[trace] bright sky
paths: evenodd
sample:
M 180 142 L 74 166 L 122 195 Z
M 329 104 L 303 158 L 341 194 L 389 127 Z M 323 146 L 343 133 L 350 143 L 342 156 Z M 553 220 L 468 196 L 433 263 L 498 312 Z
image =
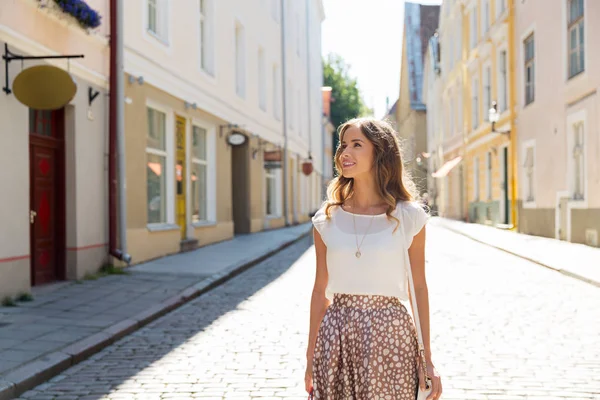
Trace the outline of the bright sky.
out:
M 389 97 L 389 107 L 398 99 L 399 87 L 401 53 L 404 11 L 404 0 L 323 0 L 326 18 L 322 26 L 322 50 L 324 57 L 331 52 L 341 55 L 350 67 L 350 75 L 358 79 L 358 84 L 366 104 L 375 109 L 375 117 L 382 117 L 386 111 L 386 97 Z M 413 2 L 424 4 L 441 4 L 441 0 L 413 0 Z

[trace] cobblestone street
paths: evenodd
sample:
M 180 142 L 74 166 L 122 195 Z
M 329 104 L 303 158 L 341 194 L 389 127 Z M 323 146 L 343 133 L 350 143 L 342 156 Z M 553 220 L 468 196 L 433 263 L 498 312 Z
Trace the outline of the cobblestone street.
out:
M 310 238 L 306 238 L 230 281 L 143 328 L 48 382 L 24 394 L 19 398 L 42 400 L 175 399 L 206 398 L 217 399 L 306 399 L 303 384 L 310 295 L 314 276 L 314 249 Z M 444 399 L 546 399 L 600 399 L 600 320 L 598 316 L 600 289 L 471 240 L 439 227 L 431 226 L 428 232 L 428 278 L 432 313 L 433 355 L 444 382 Z

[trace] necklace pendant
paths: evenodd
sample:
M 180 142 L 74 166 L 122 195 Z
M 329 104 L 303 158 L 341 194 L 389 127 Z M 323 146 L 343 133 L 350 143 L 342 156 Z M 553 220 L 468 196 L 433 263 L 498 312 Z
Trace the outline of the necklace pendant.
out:
M 361 252 L 359 251 L 358 250 L 355 254 L 356 258 L 360 258 L 361 256 Z

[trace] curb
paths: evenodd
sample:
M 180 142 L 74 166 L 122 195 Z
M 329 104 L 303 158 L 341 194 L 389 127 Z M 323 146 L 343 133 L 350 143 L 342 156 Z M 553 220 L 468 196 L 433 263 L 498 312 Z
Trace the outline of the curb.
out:
M 468 238 L 474 241 L 502 251 L 509 254 L 513 255 L 541 266 L 578 280 L 591 284 L 597 287 L 600 287 L 600 282 L 594 280 L 579 274 L 563 269 L 554 267 L 537 260 L 512 251 L 505 248 L 497 246 L 488 242 L 483 241 L 461 231 L 451 227 L 443 223 L 439 223 L 438 226 L 439 226 L 450 231 Z
M 153 321 L 209 291 L 217 287 L 259 263 L 267 259 L 308 236 L 313 231 L 310 230 L 268 251 L 258 258 L 244 260 L 208 277 L 197 283 L 186 288 L 176 295 L 157 304 L 152 305 L 146 310 L 134 316 L 117 323 L 99 332 L 77 342 L 72 343 L 61 349 L 29 362 L 8 373 L 4 377 L 0 377 L 0 400 L 10 400 L 33 388 L 45 382 L 69 368 L 81 362 L 124 337 L 138 330 Z

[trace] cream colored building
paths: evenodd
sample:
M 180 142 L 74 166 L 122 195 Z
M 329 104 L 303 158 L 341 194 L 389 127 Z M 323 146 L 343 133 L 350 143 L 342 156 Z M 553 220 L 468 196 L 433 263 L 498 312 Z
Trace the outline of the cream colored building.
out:
M 79 279 L 89 272 L 95 272 L 107 259 L 107 180 L 106 161 L 107 145 L 109 49 L 107 40 L 109 15 L 108 0 L 87 0 L 88 5 L 102 15 L 101 26 L 88 31 L 51 3 L 32 0 L 5 0 L 0 8 L 0 51 L 19 56 L 50 56 L 83 55 L 84 58 L 70 59 L 11 60 L 8 69 L 8 87 L 5 86 L 4 66 L 6 61 L 2 60 L 2 86 L 7 90 L 0 92 L 0 119 L 3 129 L 0 139 L 0 186 L 2 190 L 2 205 L 0 213 L 0 297 L 11 296 L 30 291 L 31 287 L 66 279 Z M 33 77 L 17 83 L 21 72 L 26 73 L 34 66 L 54 66 L 63 71 L 68 71 L 76 85 L 76 94 L 67 104 L 54 111 L 45 111 L 30 108 L 17 99 L 19 87 Z M 52 94 L 35 100 L 55 100 Z
M 403 150 L 403 155 L 407 170 L 412 176 L 417 188 L 418 194 L 422 196 L 427 190 L 427 178 L 428 174 L 427 163 L 423 161 L 423 156 L 427 151 L 426 107 L 422 99 L 423 65 L 428 41 L 438 27 L 438 22 L 440 6 L 434 5 L 425 5 L 409 2 L 405 3 L 399 95 L 396 106 L 395 115 L 396 129 L 399 134 Z
M 516 11 L 517 97 L 520 163 L 519 210 L 520 228 L 522 232 L 597 246 L 600 227 L 600 173 L 598 153 L 600 146 L 600 106 L 598 90 L 600 86 L 600 52 L 596 49 L 594 41 L 600 31 L 600 3 L 593 0 L 562 0 L 545 3 L 543 14 L 534 2 L 515 2 Z
M 310 212 L 318 207 L 322 193 L 322 110 L 321 23 L 325 16 L 321 0 L 286 1 L 272 0 L 206 0 L 200 1 L 128 0 L 125 9 L 126 134 L 127 174 L 127 250 L 135 263 L 231 238 L 237 233 L 247 233 L 308 221 Z M 303 166 L 310 156 L 315 170 L 308 176 L 303 173 Z M 285 28 L 285 58 L 282 57 L 282 23 Z
M 444 179 L 435 178 L 434 173 L 440 169 L 444 163 L 443 141 L 444 133 L 442 119 L 438 116 L 443 115 L 442 100 L 442 88 L 439 35 L 436 33 L 429 40 L 424 62 L 423 87 L 423 100 L 427 109 L 426 121 L 427 135 L 427 149 L 426 156 L 423 157 L 428 167 L 428 171 L 434 171 L 427 174 L 427 191 L 429 204 L 435 214 L 445 207 L 443 194 L 447 191 Z

